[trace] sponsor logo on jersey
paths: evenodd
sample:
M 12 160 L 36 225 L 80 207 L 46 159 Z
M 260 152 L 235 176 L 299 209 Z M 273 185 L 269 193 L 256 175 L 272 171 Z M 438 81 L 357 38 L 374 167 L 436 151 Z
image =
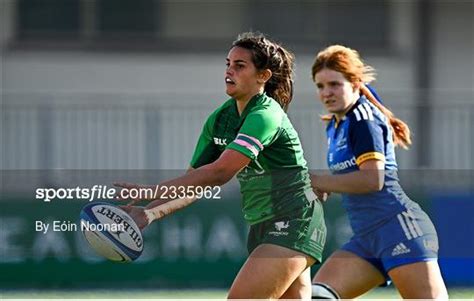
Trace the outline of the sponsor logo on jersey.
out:
M 344 161 L 333 164 L 329 166 L 329 169 L 333 171 L 338 171 L 346 169 L 352 167 L 356 166 L 356 159 L 355 157 L 351 157 L 353 158 Z
M 409 253 L 412 251 L 407 247 L 406 247 L 404 243 L 400 243 L 396 245 L 391 254 L 392 256 L 396 256 Z
M 347 145 L 347 141 L 346 137 L 344 137 L 338 140 L 336 145 L 336 149 L 335 151 L 337 152 L 347 148 L 348 147 Z
M 284 222 L 282 221 L 278 222 L 276 222 L 275 225 L 275 229 L 278 231 L 282 231 L 282 229 L 285 229 L 289 227 L 289 221 Z
M 337 136 L 338 136 L 337 140 L 340 140 L 340 138 L 344 138 L 345 133 L 344 128 L 341 128 Z M 339 141 L 337 141 L 337 143 L 338 145 Z
M 274 228 L 275 226 L 276 231 L 273 231 L 269 232 L 269 235 L 280 236 L 284 236 L 288 235 L 288 232 L 282 230 L 289 228 L 289 221 L 280 221 L 274 223 Z
M 227 138 L 223 138 L 213 137 L 214 143 L 217 145 L 226 146 L 227 144 Z
M 341 129 L 338 135 L 336 142 L 336 146 L 335 151 L 337 152 L 346 148 L 347 148 L 347 139 L 345 136 L 345 134 L 344 129 Z

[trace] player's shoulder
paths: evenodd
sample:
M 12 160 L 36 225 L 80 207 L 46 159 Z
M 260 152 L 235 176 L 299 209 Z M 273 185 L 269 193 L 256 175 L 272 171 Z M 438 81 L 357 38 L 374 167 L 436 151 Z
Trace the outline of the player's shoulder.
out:
M 364 97 L 361 97 L 351 109 L 346 116 L 349 118 L 351 124 L 360 123 L 384 124 L 386 119 L 382 112 L 373 104 Z
M 256 102 L 254 106 L 249 110 L 249 115 L 256 116 L 261 116 L 267 119 L 275 119 L 280 120 L 285 113 L 278 102 L 270 96 L 263 94 Z

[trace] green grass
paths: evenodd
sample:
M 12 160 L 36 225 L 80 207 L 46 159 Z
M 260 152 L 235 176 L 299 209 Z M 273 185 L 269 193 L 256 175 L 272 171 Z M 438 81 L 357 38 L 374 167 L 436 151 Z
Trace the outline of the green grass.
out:
M 46 290 L 36 291 L 32 290 L 22 291 L 0 291 L 0 299 L 6 299 L 10 298 L 19 299 L 225 299 L 227 290 L 217 289 L 204 289 L 202 290 L 114 290 L 78 290 L 64 291 Z M 393 288 L 378 288 L 364 295 L 361 299 L 401 299 L 396 290 Z M 474 299 L 474 288 L 458 288 L 449 290 L 451 299 Z
M 378 288 L 369 292 L 361 297 L 361 299 L 401 299 L 401 297 L 393 286 L 387 288 Z M 454 288 L 452 289 L 448 289 L 450 299 L 474 299 L 474 288 Z

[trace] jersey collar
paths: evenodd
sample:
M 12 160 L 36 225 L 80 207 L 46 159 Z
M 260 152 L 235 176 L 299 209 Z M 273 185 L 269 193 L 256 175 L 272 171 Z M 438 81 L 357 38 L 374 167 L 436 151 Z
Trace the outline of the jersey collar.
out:
M 347 119 L 347 117 L 365 98 L 364 96 L 361 96 L 349 109 L 342 118 L 339 122 L 337 121 L 335 116 L 332 117 L 332 118 L 334 121 L 334 127 L 337 128 L 341 122 Z
M 360 96 L 362 97 L 358 97 L 360 98 L 355 102 L 354 103 L 347 112 L 346 111 L 345 117 L 353 111 L 364 99 L 367 99 L 364 96 Z
M 255 106 L 259 100 L 263 99 L 266 95 L 265 91 L 264 93 L 260 93 L 253 96 L 247 104 L 244 110 L 240 116 L 239 122 L 236 128 L 240 128 L 247 115 L 248 115 L 252 108 L 255 107 Z M 238 116 L 237 104 L 235 103 L 235 111 Z M 236 100 L 234 100 L 235 101 L 236 103 Z
M 266 94 L 265 92 L 254 95 L 251 99 L 250 99 L 240 117 L 241 120 L 245 119 L 245 118 L 253 107 L 257 104 L 258 100 L 262 99 Z M 237 104 L 235 104 L 236 106 L 237 109 Z

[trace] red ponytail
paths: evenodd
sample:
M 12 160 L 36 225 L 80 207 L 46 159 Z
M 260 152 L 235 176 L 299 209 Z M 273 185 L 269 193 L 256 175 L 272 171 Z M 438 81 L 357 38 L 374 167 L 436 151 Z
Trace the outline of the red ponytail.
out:
M 411 135 L 410 130 L 407 124 L 401 120 L 395 117 L 395 115 L 388 109 L 380 103 L 366 86 L 362 84 L 360 88 L 362 94 L 373 104 L 389 119 L 389 123 L 392 129 L 393 134 L 393 138 L 395 145 L 400 146 L 405 149 L 408 149 L 412 142 L 411 139 Z

